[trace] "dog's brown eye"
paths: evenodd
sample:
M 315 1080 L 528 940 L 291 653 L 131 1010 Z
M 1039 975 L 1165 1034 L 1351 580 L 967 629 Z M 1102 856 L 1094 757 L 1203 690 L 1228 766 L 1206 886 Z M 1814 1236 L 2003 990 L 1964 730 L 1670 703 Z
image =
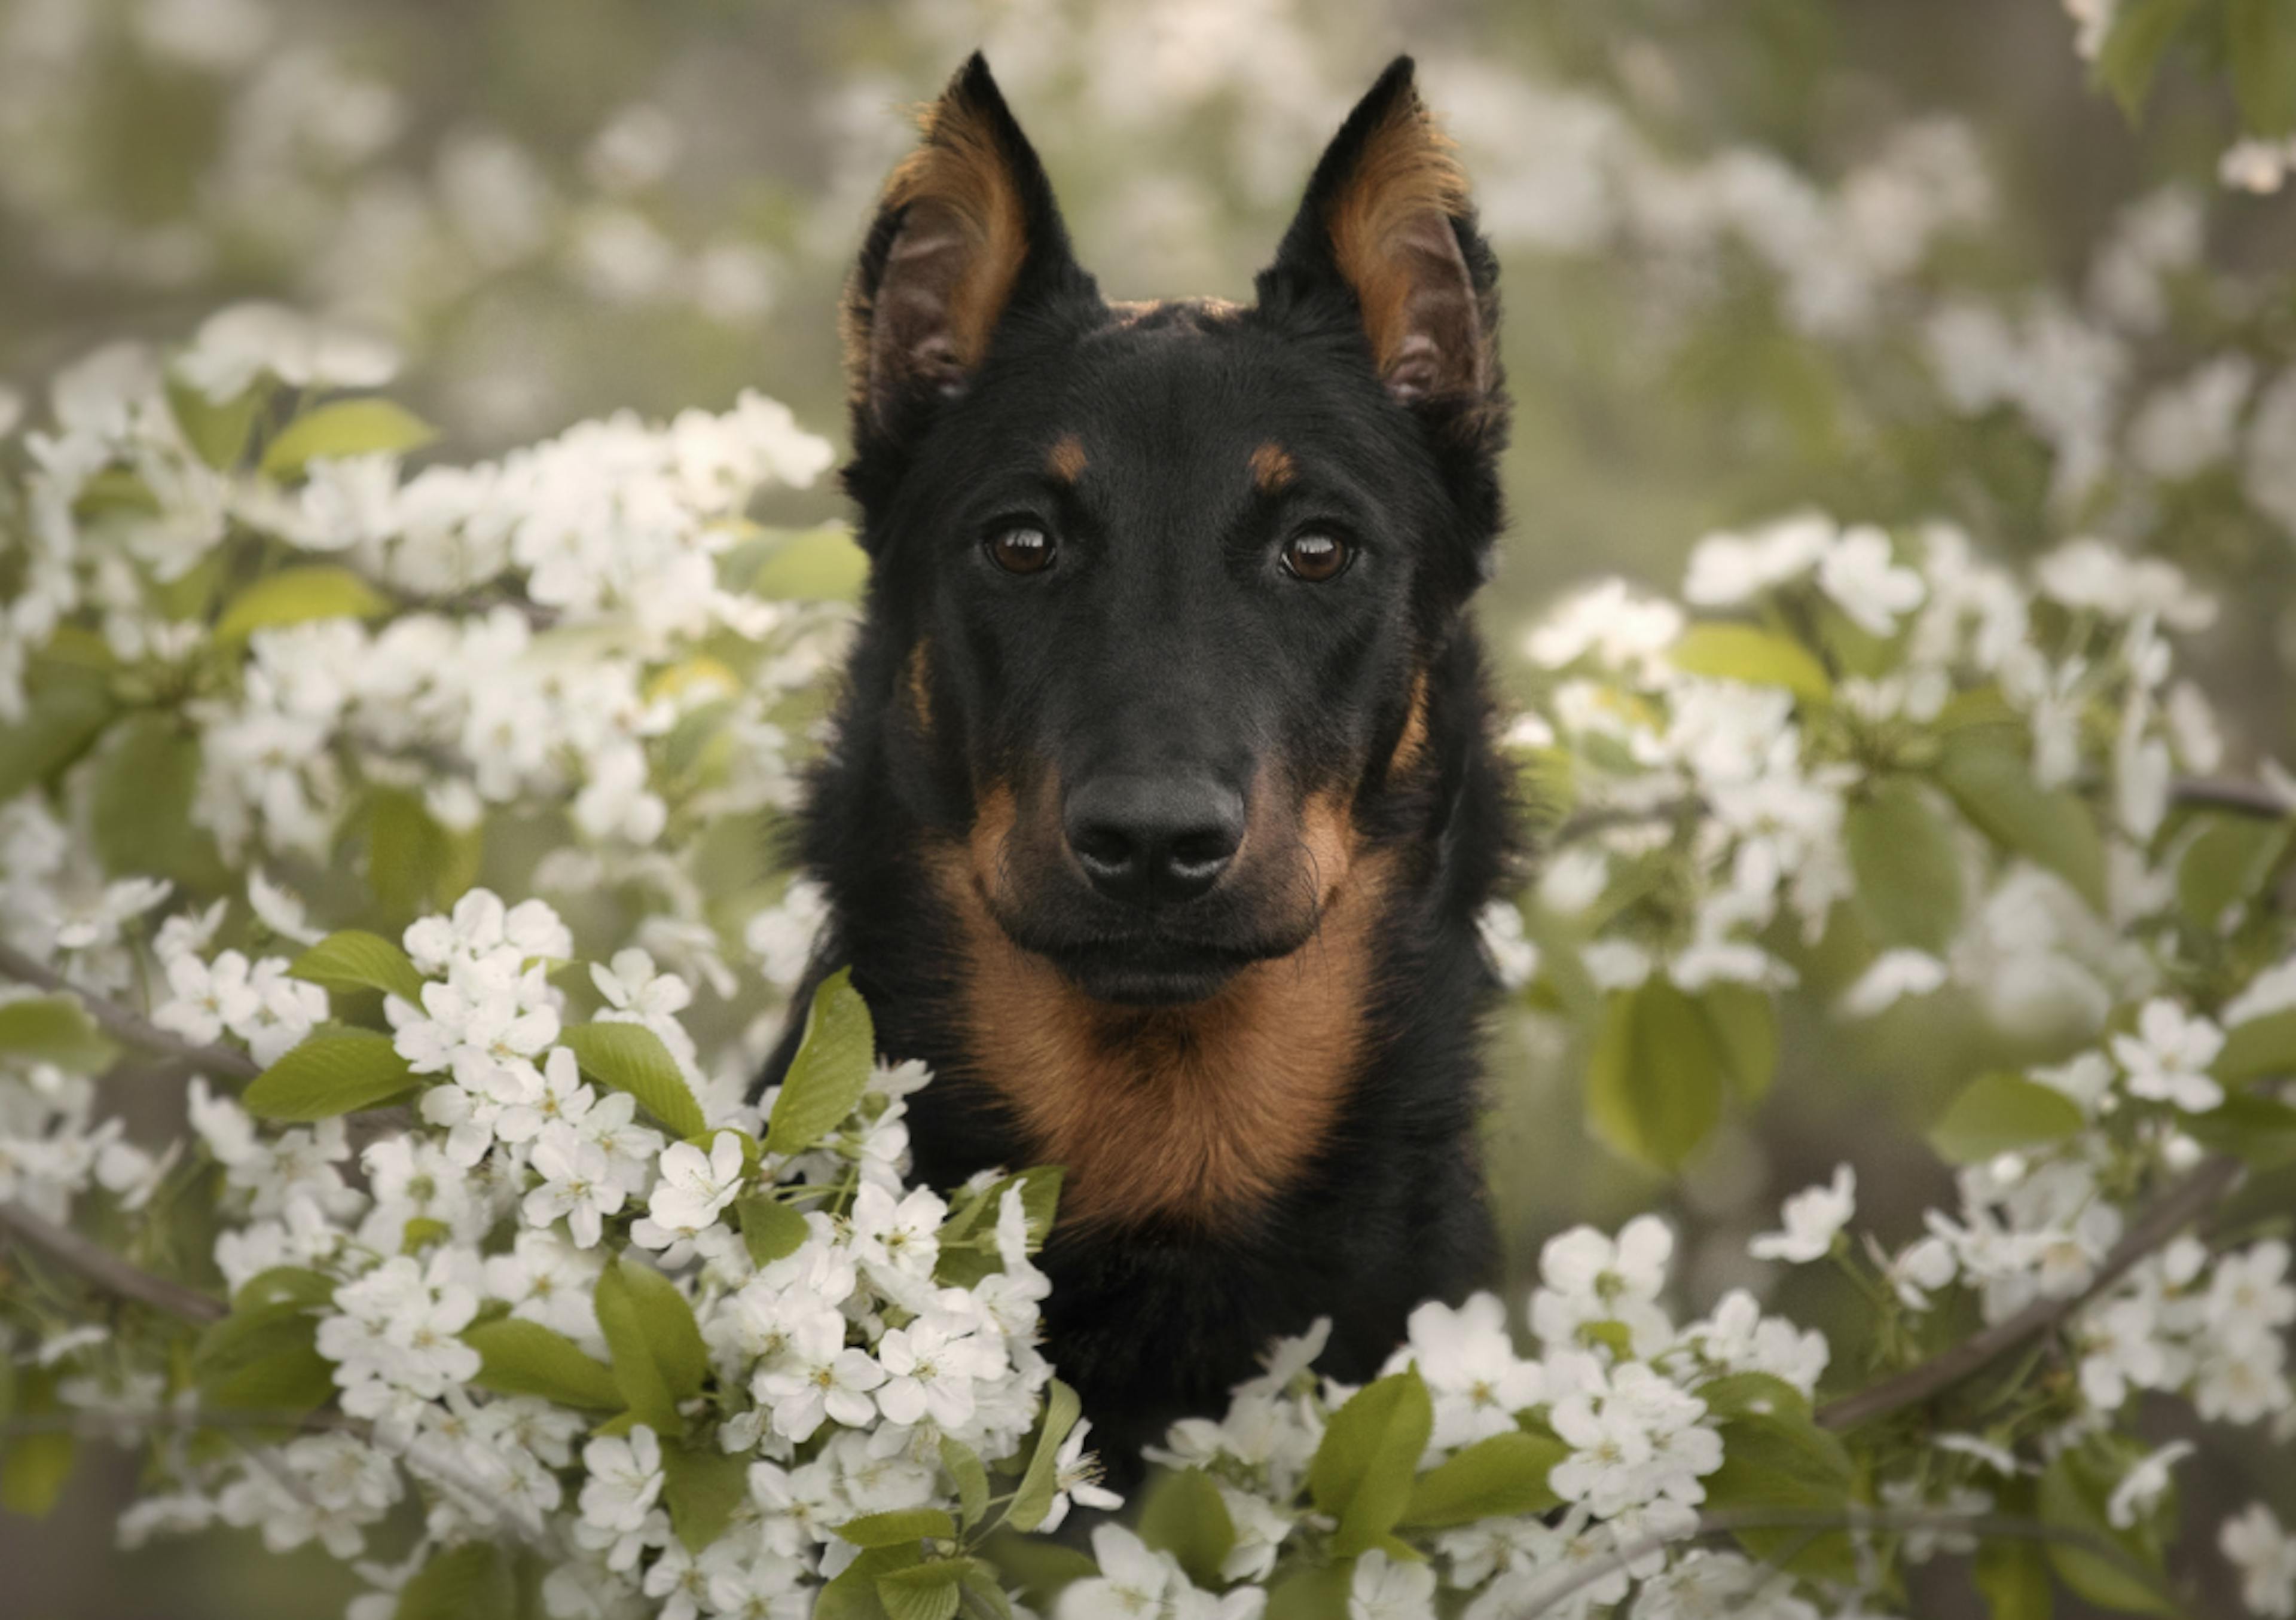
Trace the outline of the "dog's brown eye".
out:
M 1041 571 L 1052 562 L 1054 549 L 1050 536 L 1044 530 L 1026 526 L 1018 526 L 999 531 L 989 540 L 988 549 L 993 560 L 1004 569 L 1015 574 L 1027 575 Z
M 1287 570 L 1296 577 L 1312 584 L 1332 579 L 1345 569 L 1350 558 L 1349 548 L 1335 537 L 1320 532 L 1308 532 L 1292 537 L 1283 552 L 1283 561 Z

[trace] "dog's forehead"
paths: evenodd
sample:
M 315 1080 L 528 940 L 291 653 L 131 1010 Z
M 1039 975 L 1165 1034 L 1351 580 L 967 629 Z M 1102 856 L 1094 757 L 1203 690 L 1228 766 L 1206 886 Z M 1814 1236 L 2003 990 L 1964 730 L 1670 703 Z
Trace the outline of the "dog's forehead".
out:
M 1214 298 L 1111 306 L 1105 321 L 1073 342 L 1052 366 L 1063 375 L 1038 397 L 1048 470 L 1065 483 L 1103 482 L 1114 474 L 1231 470 L 1272 488 L 1288 480 L 1302 462 L 1360 446 L 1365 406 L 1379 404 L 1328 347 L 1300 342 L 1254 321 L 1249 309 Z

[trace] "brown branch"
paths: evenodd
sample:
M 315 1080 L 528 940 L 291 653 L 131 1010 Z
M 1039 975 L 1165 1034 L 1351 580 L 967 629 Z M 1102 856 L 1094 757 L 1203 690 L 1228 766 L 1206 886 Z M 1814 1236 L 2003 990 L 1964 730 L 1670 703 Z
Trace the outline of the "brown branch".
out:
M 78 987 L 25 953 L 0 943 L 0 974 L 54 994 L 66 994 L 74 996 L 100 1027 L 126 1043 L 182 1060 L 217 1075 L 250 1080 L 261 1072 L 261 1068 L 249 1053 L 223 1045 L 202 1045 L 187 1042 L 115 1002 Z
M 2000 1355 L 2052 1330 L 2119 1280 L 2129 1270 L 2224 1198 L 2239 1180 L 2243 1166 L 2235 1157 L 2218 1154 L 2158 1200 L 2123 1236 L 2084 1289 L 2068 1297 L 2038 1299 L 2023 1310 L 1936 1356 L 1880 1384 L 1822 1406 L 1814 1416 L 1821 1427 L 1849 1430 L 1931 1398 L 1976 1373 Z
M 186 1286 L 144 1271 L 79 1234 L 50 1222 L 17 1203 L 0 1200 L 0 1227 L 106 1291 L 193 1322 L 214 1322 L 228 1313 L 226 1304 Z
M 2171 785 L 2171 802 L 2183 807 L 2214 810 L 2274 820 L 2296 818 L 2296 810 L 2267 786 L 2224 779 L 2180 777 Z M 1645 806 L 1595 806 L 1572 813 L 1546 835 L 1546 842 L 1559 847 L 1618 827 L 1652 826 L 1677 821 L 1685 815 L 1704 814 L 1708 806 L 1695 795 L 1663 800 Z

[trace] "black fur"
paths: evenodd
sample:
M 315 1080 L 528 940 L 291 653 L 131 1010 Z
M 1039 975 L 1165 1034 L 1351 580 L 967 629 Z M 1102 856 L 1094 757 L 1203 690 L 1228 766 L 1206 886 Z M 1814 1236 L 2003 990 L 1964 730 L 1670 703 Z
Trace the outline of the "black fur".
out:
M 914 389 L 887 412 L 857 402 L 856 456 L 845 473 L 873 572 L 831 749 L 809 784 L 801 856 L 832 899 L 811 980 L 849 963 L 888 1057 L 924 1059 L 939 1079 L 911 1101 L 918 1175 L 944 1188 L 988 1166 L 1025 1166 L 1038 1158 L 958 1035 L 959 920 L 928 871 L 928 850 L 963 847 L 986 784 L 1083 781 L 1105 771 L 1170 772 L 1342 793 L 1366 848 L 1392 850 L 1403 876 L 1379 917 L 1368 1048 L 1337 1121 L 1307 1173 L 1261 1207 L 1207 1230 L 1185 1222 L 1056 1230 L 1046 1249 L 1048 1351 L 1119 1460 L 1181 1414 L 1217 1411 L 1271 1338 L 1333 1318 L 1326 1371 L 1361 1379 L 1388 1354 L 1415 1301 L 1461 1295 L 1487 1280 L 1494 1257 L 1474 1142 L 1480 1015 L 1490 990 L 1474 922 L 1505 876 L 1513 822 L 1467 599 L 1486 571 L 1500 515 L 1495 466 L 1505 416 L 1499 392 L 1398 404 L 1375 373 L 1355 299 L 1321 233 L 1324 204 L 1393 98 L 1413 94 L 1407 61 L 1389 70 L 1332 144 L 1251 310 L 1112 311 L 1075 262 L 1037 161 L 977 57 L 949 91 L 996 130 L 1029 215 L 1030 251 L 983 361 L 955 397 Z M 1298 892 L 1244 874 L 1183 905 L 1140 913 L 1095 893 L 1055 847 L 1011 856 L 1009 933 L 1111 1001 L 1185 1003 L 1255 958 L 1316 945 Z M 1341 535 L 1357 549 L 1346 572 L 1321 585 L 1287 576 L 1277 553 L 1303 528 Z M 1024 577 L 1000 570 L 982 542 L 1018 520 L 1042 526 L 1061 545 L 1053 568 Z M 865 312 L 903 221 L 893 209 L 869 232 L 854 292 Z M 1487 318 L 1496 319 L 1491 256 L 1465 217 L 1452 223 Z M 1254 489 L 1246 458 L 1265 442 L 1282 445 L 1298 475 L 1279 495 Z M 1090 459 L 1073 488 L 1046 475 L 1046 446 L 1074 434 Z M 1421 681 L 1427 735 L 1411 770 L 1389 770 Z M 922 640 L 929 720 L 920 718 L 910 682 Z M 798 1035 L 792 1027 L 765 1076 L 777 1080 Z

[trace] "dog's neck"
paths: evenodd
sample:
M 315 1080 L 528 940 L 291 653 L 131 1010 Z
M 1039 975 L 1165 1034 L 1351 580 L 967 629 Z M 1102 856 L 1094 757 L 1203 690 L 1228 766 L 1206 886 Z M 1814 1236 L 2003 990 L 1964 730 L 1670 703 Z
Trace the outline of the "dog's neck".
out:
M 1248 965 L 1210 998 L 1179 1006 L 1140 1008 L 1095 1001 L 1002 932 L 959 863 L 950 863 L 945 890 L 959 928 L 955 1017 L 966 1070 L 996 1096 L 1025 1137 L 1034 1161 L 1064 1166 L 1063 1218 L 1096 1223 L 1225 1226 L 1297 1182 L 1324 1146 L 1350 1088 L 1373 1054 L 1379 922 L 1397 896 L 1396 860 L 1376 857 L 1357 864 L 1327 898 L 1317 933 L 1292 954 Z

